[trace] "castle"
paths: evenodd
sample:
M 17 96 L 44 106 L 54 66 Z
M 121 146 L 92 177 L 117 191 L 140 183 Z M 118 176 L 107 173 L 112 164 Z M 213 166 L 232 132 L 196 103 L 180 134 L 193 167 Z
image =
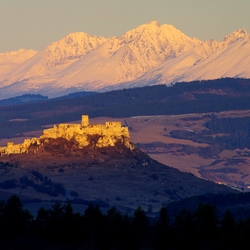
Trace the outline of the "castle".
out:
M 35 145 L 41 145 L 45 142 L 50 138 L 56 139 L 59 138 L 63 138 L 69 140 L 74 139 L 77 143 L 79 148 L 83 148 L 91 144 L 91 143 L 95 143 L 95 147 L 103 147 L 114 146 L 118 141 L 128 148 L 133 149 L 133 146 L 130 142 L 130 137 L 128 127 L 122 126 L 120 122 L 107 122 L 104 124 L 89 124 L 89 117 L 86 115 L 82 115 L 82 119 L 80 124 L 62 124 L 56 125 L 52 128 L 47 129 L 43 130 L 43 134 L 39 138 L 25 139 L 22 144 L 15 144 L 12 142 L 8 142 L 6 146 L 0 148 L 0 152 L 1 156 L 3 155 L 16 154 L 28 153 L 30 146 Z M 95 138 L 95 141 L 92 139 Z

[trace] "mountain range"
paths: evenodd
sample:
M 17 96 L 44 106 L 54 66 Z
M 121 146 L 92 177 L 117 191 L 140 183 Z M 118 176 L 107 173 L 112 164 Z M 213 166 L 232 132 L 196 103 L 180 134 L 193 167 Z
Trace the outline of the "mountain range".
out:
M 222 41 L 212 40 L 201 41 L 196 38 L 190 38 L 171 25 L 164 24 L 160 25 L 156 20 L 128 31 L 119 37 L 106 38 L 99 36 L 91 36 L 83 32 L 77 32 L 71 33 L 62 39 L 49 45 L 41 51 L 27 50 L 21 50 L 14 52 L 0 53 L 0 99 L 8 98 L 23 94 L 41 94 L 50 97 L 56 97 L 78 91 L 92 91 L 103 92 L 118 89 L 160 84 L 170 85 L 182 81 L 187 81 L 213 79 L 228 77 L 237 78 L 250 78 L 250 35 L 245 29 L 240 29 L 226 36 Z

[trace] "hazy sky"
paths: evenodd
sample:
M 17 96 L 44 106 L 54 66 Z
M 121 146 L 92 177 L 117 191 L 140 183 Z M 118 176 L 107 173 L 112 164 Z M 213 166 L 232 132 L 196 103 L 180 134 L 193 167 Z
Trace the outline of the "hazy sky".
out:
M 10 51 L 14 51 L 21 48 L 30 49 L 41 50 L 52 42 L 59 40 L 71 32 L 78 31 L 89 33 L 91 35 L 98 35 L 106 37 L 113 36 L 118 36 L 142 24 L 147 23 L 153 20 L 158 20 L 160 24 L 171 24 L 190 37 L 196 37 L 201 40 L 212 39 L 222 40 L 224 36 L 240 28 L 246 28 L 247 32 L 250 32 L 250 0 L 142 0 L 0 0 L 0 52 Z

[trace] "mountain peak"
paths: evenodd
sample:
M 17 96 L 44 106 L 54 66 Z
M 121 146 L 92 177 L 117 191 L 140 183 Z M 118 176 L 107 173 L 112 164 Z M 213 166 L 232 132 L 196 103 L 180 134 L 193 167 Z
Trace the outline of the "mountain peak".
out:
M 236 31 L 232 33 L 238 34 L 239 38 L 240 37 L 244 36 L 248 34 L 245 28 L 241 28 L 243 29 L 239 29 Z
M 153 20 L 147 24 L 146 25 L 152 26 L 156 26 L 160 27 L 159 21 L 155 20 Z
M 246 30 L 247 29 L 241 28 L 243 29 L 239 29 L 235 31 L 230 34 L 226 35 L 224 39 L 223 38 L 223 42 L 227 42 L 225 43 L 229 44 L 240 38 L 241 38 L 247 35 L 248 34 Z
M 18 55 L 22 53 L 31 52 L 36 53 L 36 51 L 34 50 L 26 50 L 23 48 L 20 49 L 16 51 L 8 51 L 1 53 L 0 54 L 1 55 L 10 55 L 14 56 Z
M 156 20 L 154 20 L 150 22 L 145 24 L 141 25 L 134 30 L 146 30 L 144 29 L 154 31 L 167 30 L 172 32 L 183 33 L 177 29 L 172 25 L 168 24 L 164 24 L 160 25 L 160 23 Z
M 169 47 L 169 43 L 174 44 L 187 43 L 191 42 L 193 47 L 195 43 L 197 45 L 200 41 L 197 39 L 193 39 L 187 36 L 179 30 L 177 29 L 172 25 L 166 24 L 160 25 L 158 21 L 154 20 L 150 22 L 142 25 L 141 25 L 136 28 L 129 31 L 125 33 L 122 37 L 123 38 L 125 37 L 130 40 L 137 39 L 142 39 L 143 36 L 145 40 L 146 39 L 158 41 L 164 41 L 165 45 Z
M 46 48 L 46 64 L 52 66 L 52 65 L 56 66 L 60 65 L 65 64 L 65 60 L 70 61 L 80 58 L 85 55 L 89 53 L 89 52 L 97 47 L 101 44 L 107 40 L 103 37 L 91 36 L 88 34 L 84 32 L 72 32 L 62 39 L 51 44 Z
M 0 54 L 1 55 L 16 55 L 25 51 L 26 50 L 22 48 L 16 51 L 8 51 L 1 53 Z

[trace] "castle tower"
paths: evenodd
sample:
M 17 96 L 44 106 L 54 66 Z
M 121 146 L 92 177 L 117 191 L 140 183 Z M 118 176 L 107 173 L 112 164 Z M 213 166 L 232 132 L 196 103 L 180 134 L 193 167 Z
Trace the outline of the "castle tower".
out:
M 7 148 L 12 148 L 14 145 L 14 143 L 12 142 L 8 142 L 7 144 Z
M 82 120 L 81 125 L 84 126 L 88 126 L 89 124 L 89 119 L 88 115 L 82 115 Z

